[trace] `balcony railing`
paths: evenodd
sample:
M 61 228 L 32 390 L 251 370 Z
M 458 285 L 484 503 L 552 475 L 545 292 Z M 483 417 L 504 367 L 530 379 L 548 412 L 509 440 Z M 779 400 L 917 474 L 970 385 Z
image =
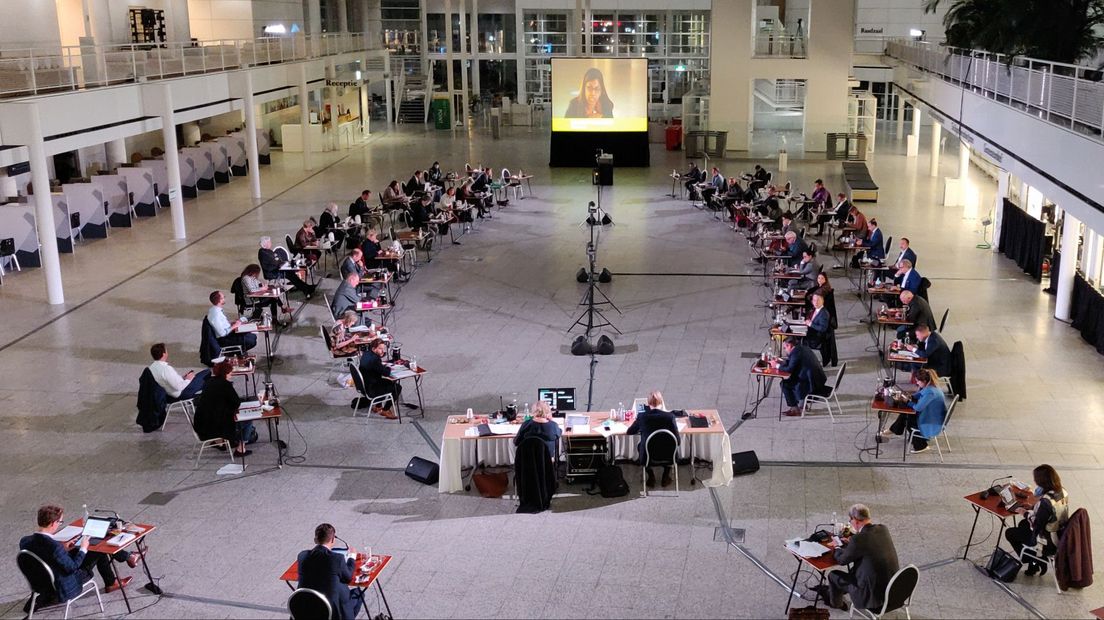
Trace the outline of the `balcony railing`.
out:
M 1101 82 L 1101 71 L 1092 68 L 1021 57 L 1012 58 L 998 54 L 935 45 L 923 42 L 897 40 L 888 43 L 886 53 L 912 66 L 1007 106 L 1020 110 L 1036 118 L 1104 143 L 1104 86 Z
M 807 54 L 807 41 L 806 36 L 778 34 L 758 34 L 755 39 L 754 56 L 759 57 L 786 58 L 805 58 Z
M 53 48 L 0 49 L 0 97 L 19 97 L 198 74 L 235 69 L 247 66 L 273 64 L 366 50 L 373 41 L 362 33 L 343 33 L 314 36 L 297 36 L 167 43 L 156 46 L 132 44 L 121 45 L 69 46 Z

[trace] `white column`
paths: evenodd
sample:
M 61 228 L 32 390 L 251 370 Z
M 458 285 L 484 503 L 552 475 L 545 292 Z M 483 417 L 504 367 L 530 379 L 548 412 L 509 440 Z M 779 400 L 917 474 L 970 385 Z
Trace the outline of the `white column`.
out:
M 965 188 L 965 184 L 969 176 L 970 146 L 964 141 L 960 141 L 959 177 L 964 191 Z
M 1061 256 L 1058 273 L 1051 273 L 1052 278 L 1058 277 L 1055 312 L 1055 318 L 1064 321 L 1069 321 L 1071 317 L 1072 290 L 1076 272 L 1077 252 L 1081 223 L 1066 210 L 1064 217 L 1061 245 Z
M 105 144 L 105 148 L 107 159 L 107 164 L 108 170 L 112 170 L 127 163 L 127 157 L 125 139 L 120 138 L 115 140 L 110 141 Z
M 359 87 L 359 97 L 361 108 L 361 124 L 362 132 L 365 136 L 370 134 L 369 107 L 369 100 L 368 81 L 366 75 L 362 80 Z M 361 66 L 362 70 L 366 69 L 368 60 L 367 54 L 361 61 Z
M 471 30 L 470 34 L 471 42 L 470 58 L 472 67 L 471 72 L 471 92 L 476 99 L 480 98 L 481 89 L 479 65 L 480 66 L 479 32 L 480 33 L 478 21 L 478 0 L 472 0 L 471 9 Z M 524 31 L 521 31 L 522 35 L 516 37 L 520 43 Z M 508 15 L 503 18 L 508 18 Z
M 311 56 L 318 56 L 321 49 L 321 15 L 320 0 L 307 0 L 308 35 L 309 40 L 306 46 Z
M 341 33 L 345 33 L 349 32 L 347 6 L 347 0 L 336 0 L 338 7 L 338 14 L 339 30 Z
M 911 124 L 911 130 L 906 142 L 906 156 L 911 157 L 917 157 L 919 150 L 919 138 L 922 114 L 920 108 L 914 106 Z
M 906 104 L 903 92 L 899 89 L 897 90 L 898 98 L 898 111 L 896 123 L 896 136 L 898 140 L 902 139 L 904 135 L 905 112 Z
M 299 76 L 298 95 L 300 107 L 300 120 L 302 139 L 304 169 L 308 171 L 313 170 L 310 137 L 309 94 L 306 78 L 306 63 L 301 63 L 299 67 Z
M 254 100 L 252 74 L 250 70 L 241 71 L 245 82 L 245 91 L 243 99 L 243 110 L 245 122 L 245 139 L 248 167 L 248 176 L 250 184 L 252 198 L 261 199 L 259 152 L 257 141 L 256 107 Z
M 525 24 L 523 11 L 518 10 L 515 14 L 516 52 L 515 50 L 516 67 L 516 81 L 517 85 L 519 102 L 527 102 L 528 98 L 525 69 L 525 53 L 524 55 L 525 44 L 523 40 L 525 30 L 524 28 Z M 477 95 L 481 94 L 477 91 Z
M 59 261 L 53 205 L 50 193 L 49 173 L 39 112 L 37 104 L 30 104 L 28 108 L 31 138 L 28 145 L 34 195 L 34 205 L 40 250 L 40 258 L 46 280 L 48 302 L 53 305 L 64 303 L 64 294 Z
M 180 172 L 179 154 L 176 136 L 176 128 L 172 94 L 169 83 L 164 83 L 162 88 L 163 108 L 161 115 L 163 139 L 168 180 L 167 192 L 170 202 L 170 212 L 173 224 L 173 238 L 179 240 L 186 239 L 186 230 Z
M 939 176 L 940 158 L 940 147 L 942 128 L 941 124 L 937 121 L 933 120 L 931 134 L 931 142 L 930 165 L 929 173 L 931 177 L 935 177 Z
M 569 22 L 568 31 L 570 49 L 569 54 L 575 56 L 580 56 L 585 55 L 585 50 L 583 44 L 583 33 L 585 14 L 583 0 L 576 0 L 573 24 L 573 27 Z
M 338 107 L 337 86 L 328 86 L 326 92 L 328 92 L 327 102 L 330 108 L 330 141 L 335 151 L 340 148 L 340 140 L 337 135 L 338 123 Z M 327 62 L 326 71 L 327 77 L 332 80 L 336 80 L 336 67 L 332 56 Z
M 454 97 L 455 90 L 454 85 L 454 59 L 452 17 L 452 0 L 444 0 L 444 7 L 446 34 L 446 90 L 449 98 L 450 120 L 450 128 L 455 128 L 457 115 L 455 108 L 456 107 Z M 428 77 L 432 81 L 432 74 Z
M 467 28 L 466 23 L 466 0 L 459 0 L 459 31 L 460 47 L 461 69 L 461 92 L 460 115 L 464 127 L 467 128 L 468 124 L 468 89 L 469 81 L 468 76 L 467 59 L 469 55 L 466 39 Z
M 392 79 L 389 71 L 385 73 L 384 83 L 385 93 L 386 123 L 389 129 L 393 123 L 392 83 Z

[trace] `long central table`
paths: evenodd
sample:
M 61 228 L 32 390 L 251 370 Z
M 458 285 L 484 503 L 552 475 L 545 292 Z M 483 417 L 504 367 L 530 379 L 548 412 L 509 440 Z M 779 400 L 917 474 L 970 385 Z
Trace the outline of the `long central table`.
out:
M 441 445 L 439 491 L 445 494 L 464 490 L 463 472 L 465 468 L 476 467 L 481 463 L 488 466 L 513 465 L 515 451 L 513 441 L 516 432 L 485 437 L 469 436 L 466 431 L 478 425 L 464 421 L 462 416 L 450 416 L 445 426 Z M 716 410 L 688 410 L 688 414 L 702 414 L 710 421 L 709 427 L 691 428 L 686 418 L 678 418 L 680 436 L 679 459 L 695 458 L 712 462 L 712 475 L 701 483 L 708 487 L 726 486 L 732 479 L 732 450 L 729 436 Z M 639 436 L 627 436 L 622 428 L 609 432 L 602 431 L 601 426 L 609 417 L 609 412 L 568 412 L 568 415 L 588 415 L 591 422 L 588 433 L 565 432 L 564 437 L 591 437 L 606 436 L 611 445 L 612 454 L 616 460 L 636 460 Z M 556 422 L 563 427 L 565 419 L 557 417 Z

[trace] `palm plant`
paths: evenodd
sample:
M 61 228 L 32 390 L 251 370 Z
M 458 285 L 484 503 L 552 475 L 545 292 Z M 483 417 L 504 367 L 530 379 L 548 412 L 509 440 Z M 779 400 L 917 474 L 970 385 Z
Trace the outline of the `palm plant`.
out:
M 1098 27 L 1104 26 L 1104 0 L 952 0 L 943 21 L 948 45 L 970 49 L 979 49 L 1012 57 L 1020 55 L 1057 62 L 1073 64 L 1094 56 L 1104 40 L 1097 32 Z M 923 0 L 925 12 L 935 12 L 943 0 Z

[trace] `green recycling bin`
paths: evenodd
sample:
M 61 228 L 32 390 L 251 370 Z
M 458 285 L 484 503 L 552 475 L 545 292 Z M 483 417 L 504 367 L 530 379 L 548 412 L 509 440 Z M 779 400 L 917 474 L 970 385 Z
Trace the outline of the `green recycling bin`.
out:
M 451 129 L 451 118 L 450 103 L 447 97 L 435 97 L 431 102 L 431 115 L 434 120 L 435 128 L 439 130 L 447 130 Z

